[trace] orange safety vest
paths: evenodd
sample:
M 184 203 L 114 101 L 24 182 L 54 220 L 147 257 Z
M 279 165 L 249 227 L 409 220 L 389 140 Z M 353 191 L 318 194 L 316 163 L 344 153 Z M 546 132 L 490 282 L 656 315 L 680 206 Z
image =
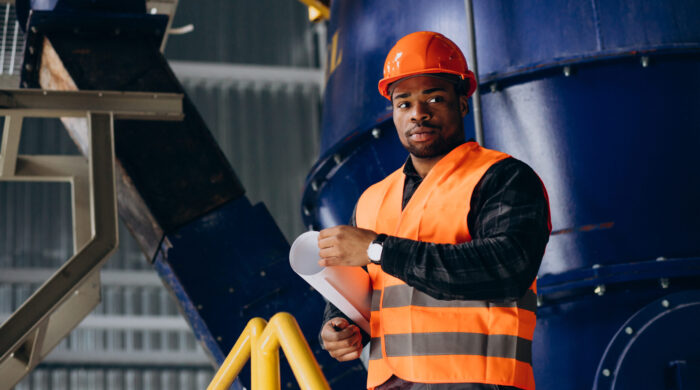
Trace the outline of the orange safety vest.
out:
M 438 300 L 383 272 L 380 266 L 370 264 L 368 268 L 373 288 L 370 324 L 371 330 L 370 356 L 367 387 L 372 388 L 381 384 L 394 375 L 408 381 L 422 383 L 483 383 L 512 386 L 527 389 L 535 389 L 531 355 L 531 346 L 536 320 L 536 281 L 519 301 L 486 301 Z M 474 142 L 468 142 L 454 149 L 439 161 L 424 179 L 402 211 L 404 176 L 401 168 L 366 190 L 358 201 L 356 212 L 356 222 L 358 227 L 393 236 L 428 242 L 453 244 L 471 241 L 467 221 L 473 189 L 491 165 L 510 156 L 503 153 L 483 148 Z

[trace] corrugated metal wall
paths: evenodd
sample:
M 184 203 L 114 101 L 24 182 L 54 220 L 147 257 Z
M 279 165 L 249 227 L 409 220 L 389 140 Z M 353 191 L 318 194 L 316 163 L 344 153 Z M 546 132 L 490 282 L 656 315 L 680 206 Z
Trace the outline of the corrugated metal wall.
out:
M 18 385 L 16 389 L 201 389 L 206 387 L 214 371 L 177 309 L 173 301 L 125 228 L 120 225 L 120 248 L 102 270 L 103 301 L 93 313 L 29 376 Z M 292 239 L 304 230 L 299 213 L 301 192 L 305 175 L 318 156 L 320 91 L 319 84 L 219 81 L 190 74 L 181 80 L 243 183 L 252 202 L 264 201 L 288 239 Z M 312 28 L 306 20 L 306 9 L 296 1 L 230 2 L 199 2 L 182 0 L 174 26 L 195 23 L 195 34 L 169 38 L 167 57 L 180 60 L 219 61 L 307 68 L 316 63 Z M 72 254 L 70 191 L 68 184 L 0 183 L 0 321 L 8 316 L 61 264 Z M 58 120 L 30 119 L 24 124 L 20 154 L 77 154 L 77 150 Z M 253 25 L 251 15 L 264 15 L 264 25 Z

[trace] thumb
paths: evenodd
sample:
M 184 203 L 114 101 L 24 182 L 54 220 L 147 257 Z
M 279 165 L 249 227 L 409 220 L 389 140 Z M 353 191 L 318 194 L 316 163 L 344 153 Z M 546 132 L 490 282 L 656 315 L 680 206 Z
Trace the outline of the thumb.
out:
M 340 317 L 337 317 L 330 320 L 331 326 L 336 330 L 341 330 L 346 328 L 349 326 L 349 322 L 344 318 Z

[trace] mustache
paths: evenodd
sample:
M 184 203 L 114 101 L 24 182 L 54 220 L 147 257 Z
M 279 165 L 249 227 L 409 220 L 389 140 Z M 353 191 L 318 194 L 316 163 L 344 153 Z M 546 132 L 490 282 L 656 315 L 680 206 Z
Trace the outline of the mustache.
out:
M 410 128 L 410 129 L 405 132 L 406 136 L 409 136 L 422 129 L 422 128 L 439 129 L 439 126 L 436 125 L 428 121 L 424 121 L 426 122 L 417 123 Z

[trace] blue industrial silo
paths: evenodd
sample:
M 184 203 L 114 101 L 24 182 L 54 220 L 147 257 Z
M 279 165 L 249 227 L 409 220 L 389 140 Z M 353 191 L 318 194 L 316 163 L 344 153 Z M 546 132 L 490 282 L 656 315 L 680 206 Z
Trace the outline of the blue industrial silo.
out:
M 533 345 L 535 374 L 539 389 L 673 389 L 700 388 L 700 283 L 700 181 L 698 153 L 700 139 L 700 1 L 673 1 L 473 0 L 473 10 L 480 85 L 485 146 L 504 151 L 528 163 L 538 172 L 549 192 L 554 230 L 539 275 L 538 325 Z M 466 54 L 469 45 L 465 1 L 364 1 L 334 0 L 332 4 L 329 34 L 327 85 L 324 98 L 322 156 L 308 176 L 302 208 L 307 226 L 317 229 L 347 223 L 361 191 L 399 167 L 407 156 L 397 139 L 391 118 L 391 105 L 376 91 L 386 53 L 400 37 L 418 30 L 436 30 L 456 42 Z M 464 120 L 467 137 L 475 135 L 471 114 Z

